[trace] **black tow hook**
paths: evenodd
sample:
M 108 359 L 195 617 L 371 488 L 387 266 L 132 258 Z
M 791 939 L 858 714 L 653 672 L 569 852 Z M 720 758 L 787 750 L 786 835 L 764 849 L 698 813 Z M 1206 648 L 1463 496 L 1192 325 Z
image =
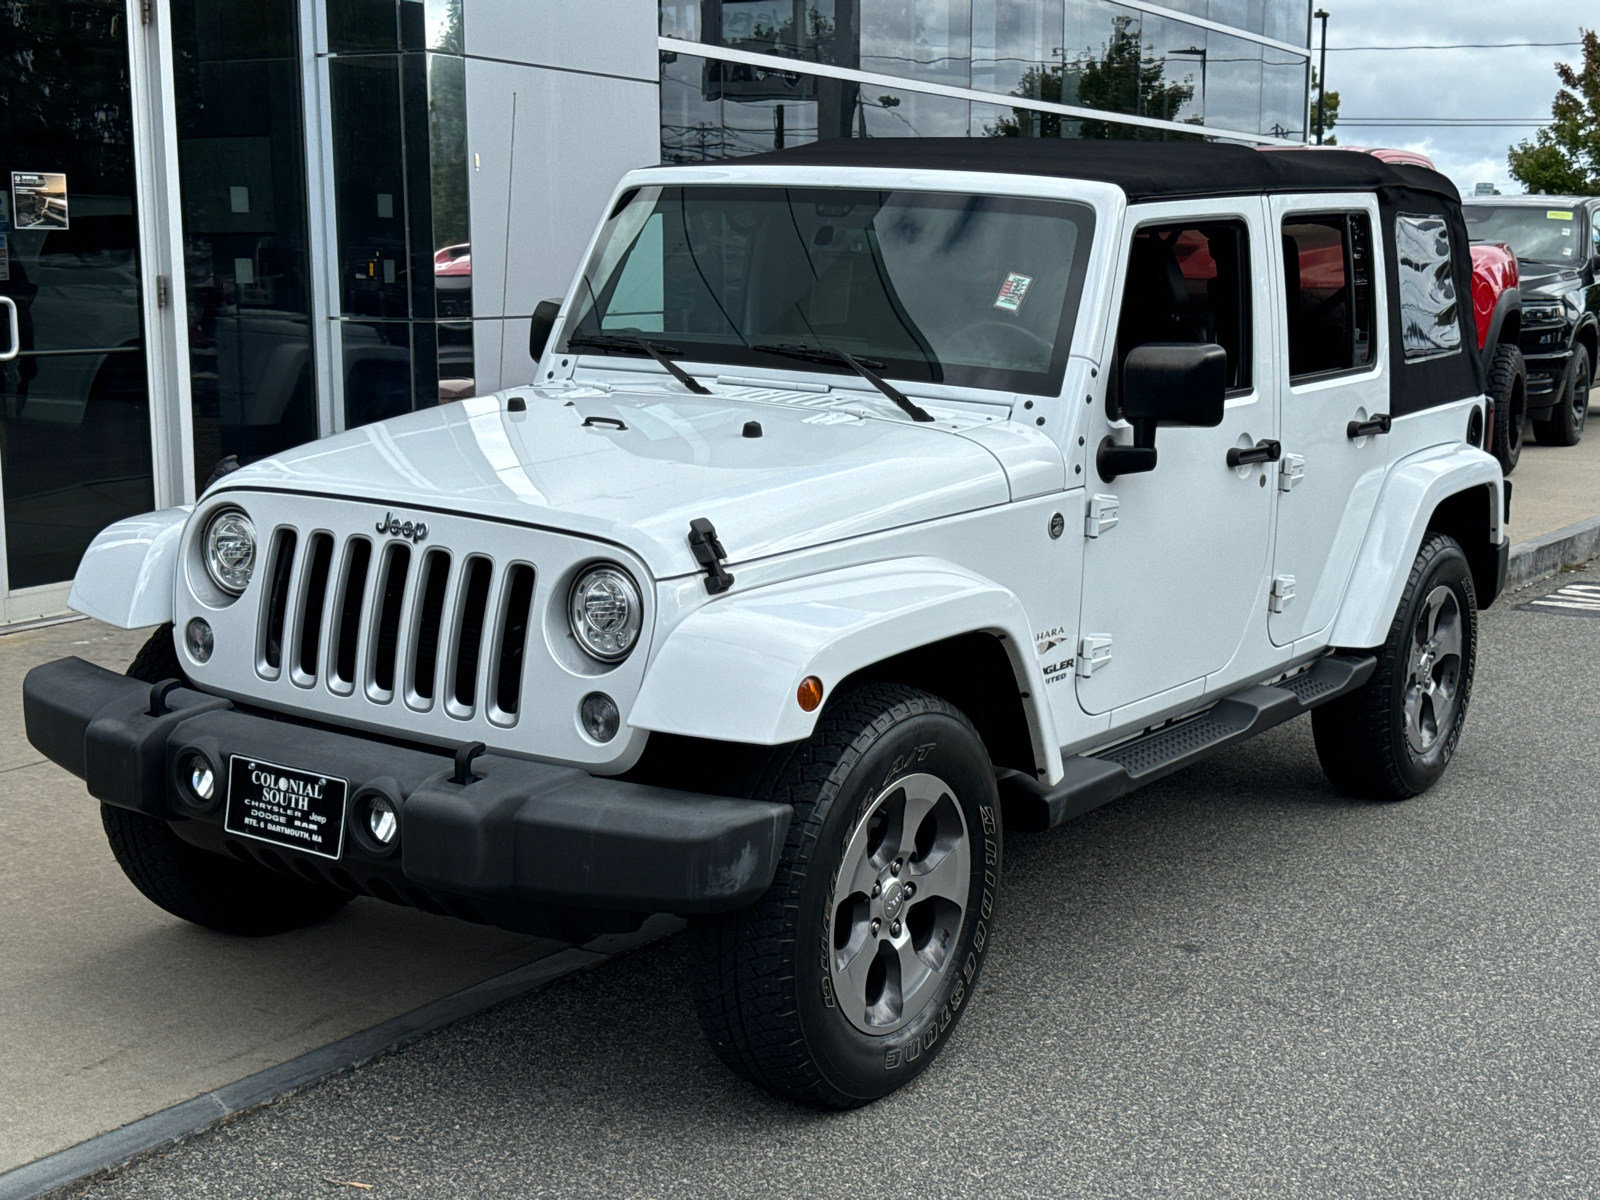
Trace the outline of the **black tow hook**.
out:
M 174 690 L 184 685 L 180 679 L 168 679 L 155 683 L 150 690 L 150 704 L 146 715 L 153 717 L 160 717 L 166 715 L 171 711 L 167 704 L 167 697 Z
M 454 756 L 455 772 L 451 782 L 459 786 L 466 786 L 476 781 L 479 777 L 474 774 L 471 768 L 474 759 L 485 752 L 487 748 L 484 742 L 475 742 L 459 747 Z

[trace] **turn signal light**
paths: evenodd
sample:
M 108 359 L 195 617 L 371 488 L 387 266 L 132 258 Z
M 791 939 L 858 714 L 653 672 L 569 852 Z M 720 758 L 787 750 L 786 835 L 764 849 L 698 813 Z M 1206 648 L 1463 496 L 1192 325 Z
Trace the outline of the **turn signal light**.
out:
M 797 691 L 797 702 L 802 710 L 809 713 L 815 711 L 821 703 L 823 696 L 823 685 L 820 679 L 814 676 L 808 676 L 799 685 Z

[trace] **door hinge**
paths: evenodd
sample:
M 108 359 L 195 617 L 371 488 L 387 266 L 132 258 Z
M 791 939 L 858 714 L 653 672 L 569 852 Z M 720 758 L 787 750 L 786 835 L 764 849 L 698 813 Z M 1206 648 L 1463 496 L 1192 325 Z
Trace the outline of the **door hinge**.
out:
M 1091 539 L 1097 538 L 1104 532 L 1115 526 L 1118 522 L 1119 501 L 1117 495 L 1097 494 L 1089 498 L 1084 533 L 1085 537 Z
M 141 20 L 143 25 L 151 25 L 153 16 L 152 10 L 153 4 L 153 0 L 142 0 L 141 7 Z
M 1287 605 L 1295 597 L 1295 577 L 1291 575 L 1282 575 L 1274 578 L 1269 596 L 1269 613 L 1283 613 Z
M 1287 454 L 1281 458 L 1278 485 L 1280 492 L 1290 492 L 1304 477 L 1305 461 L 1303 455 Z
M 169 287 L 168 278 L 164 275 L 157 275 L 156 280 L 156 298 L 158 308 L 166 308 L 169 303 Z
M 1090 634 L 1081 638 L 1077 666 L 1077 675 L 1081 678 L 1089 678 L 1096 669 L 1108 666 L 1112 658 L 1111 650 L 1113 642 L 1112 635 Z

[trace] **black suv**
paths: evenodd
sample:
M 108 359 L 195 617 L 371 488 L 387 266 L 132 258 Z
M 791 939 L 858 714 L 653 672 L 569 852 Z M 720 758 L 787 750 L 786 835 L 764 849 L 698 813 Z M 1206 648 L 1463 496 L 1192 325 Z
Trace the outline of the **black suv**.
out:
M 1536 439 L 1545 444 L 1574 445 L 1581 439 L 1587 418 L 1591 383 L 1600 352 L 1600 197 L 1499 196 L 1464 199 L 1464 213 L 1470 236 L 1475 241 L 1505 242 L 1511 246 L 1519 261 L 1523 307 L 1520 347 L 1526 360 L 1528 409 Z

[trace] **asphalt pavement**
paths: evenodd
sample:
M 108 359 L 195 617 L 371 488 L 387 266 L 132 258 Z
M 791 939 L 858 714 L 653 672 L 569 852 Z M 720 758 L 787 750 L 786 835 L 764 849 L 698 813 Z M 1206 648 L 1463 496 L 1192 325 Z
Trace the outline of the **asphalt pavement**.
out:
M 1447 778 L 1424 798 L 1393 805 L 1346 801 L 1323 782 L 1303 719 L 1050 833 L 1008 840 L 1002 911 L 979 997 L 934 1068 L 910 1087 L 862 1111 L 825 1115 L 779 1104 L 724 1071 L 700 1040 L 674 937 L 447 1029 L 72 1193 L 97 1199 L 356 1196 L 373 1198 L 806 1196 L 1339 1197 L 1588 1197 L 1600 1189 L 1600 894 L 1597 884 L 1600 622 L 1593 607 L 1514 607 L 1592 575 L 1577 572 L 1514 595 L 1485 616 L 1478 680 L 1464 739 Z

